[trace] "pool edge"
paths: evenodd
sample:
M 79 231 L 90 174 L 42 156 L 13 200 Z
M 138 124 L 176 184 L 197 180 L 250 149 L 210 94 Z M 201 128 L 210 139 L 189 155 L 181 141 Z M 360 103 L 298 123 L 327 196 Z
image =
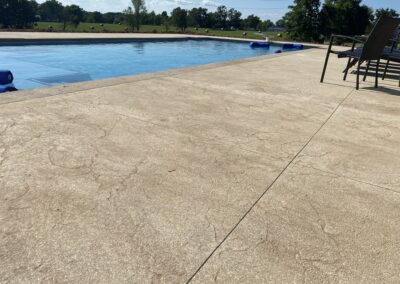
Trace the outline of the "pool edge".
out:
M 193 35 L 189 34 L 185 35 L 179 34 L 168 34 L 164 35 L 150 34 L 117 34 L 117 36 L 113 36 L 108 34 L 101 34 L 97 37 L 90 37 L 85 34 L 68 34 L 64 37 L 46 37 L 46 36 L 34 38 L 22 37 L 1 37 L 2 33 L 0 31 L 0 46 L 12 46 L 35 45 L 44 45 L 53 44 L 51 45 L 60 44 L 90 44 L 113 43 L 147 42 L 152 41 L 167 41 L 204 40 L 226 41 L 231 42 L 265 42 L 265 40 L 259 39 L 241 38 L 200 35 Z M 305 43 L 301 43 L 307 47 L 319 47 L 324 46 L 319 44 Z M 292 43 L 290 42 L 275 40 L 271 40 L 271 43 L 279 44 Z M 94 35 L 89 33 L 88 35 Z
M 171 76 L 176 76 L 188 72 L 194 72 L 234 65 L 268 59 L 270 60 L 291 55 L 307 52 L 313 50 L 313 48 L 277 54 L 272 54 L 222 62 L 212 63 L 189 67 L 171 69 L 163 71 L 138 74 L 125 76 L 108 78 L 81 82 L 62 85 L 58 86 L 48 87 L 4 93 L 0 94 L 0 105 L 4 105 L 36 99 L 55 96 L 65 95 L 89 90 L 102 88 L 140 81 Z

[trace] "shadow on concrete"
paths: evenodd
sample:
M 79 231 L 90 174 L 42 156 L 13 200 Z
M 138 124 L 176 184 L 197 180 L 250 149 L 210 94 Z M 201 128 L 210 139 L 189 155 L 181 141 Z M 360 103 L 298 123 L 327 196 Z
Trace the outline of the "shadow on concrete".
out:
M 381 81 L 379 83 L 379 87 L 375 89 L 373 82 L 361 82 L 360 87 L 360 91 L 366 91 L 383 93 L 387 93 L 387 94 L 396 96 L 400 96 L 400 87 L 397 87 L 392 84 L 388 84 Z M 328 81 L 324 82 L 323 84 L 335 86 L 353 88 L 355 91 L 355 82 L 354 82 L 350 80 L 346 81 L 342 81 L 343 83 L 344 84 L 330 82 Z M 370 86 L 365 86 L 368 84 Z
M 386 86 L 381 86 L 377 88 L 373 87 L 368 87 L 361 89 L 364 90 L 376 92 L 384 93 L 395 96 L 399 96 L 400 98 L 400 88 L 397 89 L 385 87 Z

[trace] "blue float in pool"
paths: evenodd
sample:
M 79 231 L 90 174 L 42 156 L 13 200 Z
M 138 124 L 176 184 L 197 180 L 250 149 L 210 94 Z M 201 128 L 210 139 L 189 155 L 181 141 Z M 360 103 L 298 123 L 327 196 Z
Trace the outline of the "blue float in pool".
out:
M 11 91 L 15 91 L 17 90 L 13 84 L 12 81 L 13 83 L 14 78 L 12 73 L 8 70 L 0 70 L 0 93 L 8 92 Z
M 301 50 L 305 47 L 301 44 L 284 44 L 283 47 L 283 49 L 300 50 Z
M 251 42 L 250 45 L 251 48 L 270 48 L 270 43 L 264 42 Z

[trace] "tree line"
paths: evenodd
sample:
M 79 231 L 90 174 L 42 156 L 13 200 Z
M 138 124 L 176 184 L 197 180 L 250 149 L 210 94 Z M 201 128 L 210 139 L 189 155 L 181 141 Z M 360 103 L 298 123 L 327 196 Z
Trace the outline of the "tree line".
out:
M 375 11 L 366 5 L 362 4 L 362 0 L 327 0 L 321 5 L 321 0 L 294 0 L 293 5 L 289 6 L 289 11 L 278 23 L 286 28 L 290 38 L 299 40 L 321 42 L 329 38 L 331 34 L 354 35 L 359 35 L 369 31 L 375 21 L 382 16 L 395 17 L 399 17 L 398 11 L 391 9 L 378 9 Z
M 5 28 L 14 28 L 19 29 L 32 27 L 34 23 L 39 21 L 50 22 L 60 22 L 66 25 L 76 26 L 81 22 L 106 23 L 125 23 L 133 27 L 137 30 L 140 30 L 140 25 L 164 25 L 168 31 L 169 26 L 176 26 L 184 31 L 187 26 L 202 28 L 219 29 L 261 29 L 265 30 L 274 25 L 272 21 L 267 20 L 263 21 L 257 16 L 251 15 L 243 19 L 240 11 L 233 9 L 229 9 L 225 6 L 219 6 L 215 12 L 211 12 L 207 9 L 201 7 L 188 10 L 177 7 L 169 14 L 165 11 L 161 13 L 149 12 L 147 11 L 144 0 L 132 0 L 132 6 L 119 13 L 102 13 L 97 11 L 93 12 L 86 11 L 77 5 L 69 5 L 65 6 L 57 0 L 48 0 L 39 5 L 35 0 L 0 0 L 0 27 Z
M 170 15 L 165 11 L 157 15 L 154 11 L 149 13 L 147 12 L 144 0 L 132 0 L 132 7 L 127 8 L 123 13 L 125 16 L 126 22 L 139 31 L 141 23 L 142 24 L 165 25 L 167 30 L 170 25 L 173 25 L 179 28 L 183 31 L 188 27 L 202 28 L 219 29 L 241 29 L 266 30 L 275 24 L 269 20 L 262 21 L 259 16 L 251 15 L 245 18 L 242 18 L 242 13 L 236 9 L 230 8 L 230 9 L 223 5 L 217 7 L 216 12 L 210 12 L 208 9 L 200 7 L 187 10 L 180 7 L 173 9 Z
M 144 0 L 132 0 L 132 6 L 119 13 L 113 13 L 89 12 L 76 5 L 64 5 L 56 0 L 48 0 L 39 5 L 35 0 L 0 0 L 0 28 L 31 28 L 37 21 L 56 22 L 64 23 L 64 29 L 68 25 L 76 27 L 82 22 L 126 24 L 140 32 L 140 25 L 164 25 L 167 32 L 171 26 L 176 26 L 184 32 L 187 27 L 214 29 L 235 30 L 240 29 L 265 31 L 274 26 L 285 28 L 290 38 L 295 40 L 314 41 L 319 42 L 323 41 L 333 33 L 349 35 L 362 34 L 368 30 L 376 19 L 383 15 L 395 17 L 399 16 L 398 12 L 392 9 L 379 9 L 374 12 L 371 8 L 363 4 L 361 0 L 326 0 L 322 5 L 320 0 L 294 0 L 293 5 L 289 6 L 289 12 L 281 19 L 275 23 L 269 20 L 262 21 L 257 15 L 250 15 L 244 18 L 241 12 L 235 9 L 220 5 L 214 12 L 202 7 L 187 10 L 180 7 L 175 8 L 170 14 L 165 11 L 161 13 L 148 12 Z
M 87 12 L 77 5 L 69 5 L 65 6 L 56 0 L 48 0 L 40 5 L 34 0 L 0 0 L 0 27 L 5 28 L 14 28 L 18 29 L 31 28 L 37 21 L 58 22 L 64 23 L 64 27 L 67 25 L 77 26 L 81 22 L 89 22 L 112 23 L 117 21 L 122 22 L 124 18 L 122 13 L 111 13 Z

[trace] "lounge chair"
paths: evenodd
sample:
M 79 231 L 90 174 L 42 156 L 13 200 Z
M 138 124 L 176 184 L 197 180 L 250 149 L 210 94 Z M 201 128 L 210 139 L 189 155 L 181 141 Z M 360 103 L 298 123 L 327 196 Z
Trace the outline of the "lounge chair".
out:
M 400 27 L 397 32 L 397 36 L 396 38 L 392 40 L 392 45 L 390 48 L 386 48 L 386 49 L 384 53 L 383 58 L 387 60 L 387 61 L 383 75 L 382 80 L 385 80 L 390 63 L 393 62 L 400 63 L 400 49 L 396 49 L 396 48 L 400 43 Z M 400 86 L 400 66 L 398 67 L 399 75 L 399 88 Z
M 356 89 L 359 90 L 359 84 L 360 68 L 363 62 L 367 61 L 369 65 L 372 61 L 376 61 L 375 87 L 378 87 L 378 78 L 380 62 L 386 46 L 400 24 L 400 19 L 394 18 L 381 17 L 375 25 L 372 31 L 368 37 L 358 37 L 356 36 L 352 37 L 332 34 L 330 41 L 321 78 L 321 84 L 324 80 L 325 74 L 329 59 L 331 53 L 337 54 L 339 58 L 348 58 L 348 62 L 344 74 L 343 80 L 346 80 L 349 69 L 353 66 L 357 64 L 357 74 Z M 336 51 L 332 50 L 333 43 L 335 38 L 347 39 L 353 41 L 352 49 L 345 51 Z M 357 43 L 363 44 L 361 48 L 356 48 Z

